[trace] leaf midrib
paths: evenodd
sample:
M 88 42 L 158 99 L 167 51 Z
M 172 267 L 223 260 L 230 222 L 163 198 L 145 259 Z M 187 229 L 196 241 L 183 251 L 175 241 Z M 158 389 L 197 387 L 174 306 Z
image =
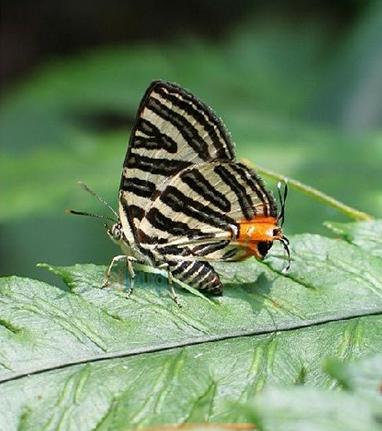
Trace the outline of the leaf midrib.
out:
M 129 349 L 128 351 L 112 352 L 103 355 L 95 354 L 71 361 L 65 361 L 64 363 L 52 366 L 49 366 L 38 369 L 32 369 L 17 373 L 6 378 L 0 379 L 0 384 L 14 381 L 22 379 L 22 378 L 68 368 L 79 365 L 104 361 L 115 359 L 131 357 L 147 353 L 153 353 L 171 350 L 178 348 L 222 341 L 230 339 L 265 335 L 277 332 L 279 333 L 312 327 L 321 326 L 329 323 L 345 321 L 371 316 L 377 316 L 382 315 L 382 310 L 365 313 L 354 314 L 338 318 L 330 318 L 319 321 L 302 324 L 287 325 L 282 328 L 274 330 L 250 331 L 241 331 L 228 334 L 213 335 L 208 337 L 198 337 L 191 340 L 181 341 L 148 347 L 133 349 Z

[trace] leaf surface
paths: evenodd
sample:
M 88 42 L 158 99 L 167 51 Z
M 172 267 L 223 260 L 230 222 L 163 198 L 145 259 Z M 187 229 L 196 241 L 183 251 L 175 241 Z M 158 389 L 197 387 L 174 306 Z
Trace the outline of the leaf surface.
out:
M 347 241 L 361 247 L 373 255 L 382 258 L 382 223 L 377 220 L 376 221 L 352 223 L 338 223 L 328 222 L 324 225 Z
M 382 350 L 382 266 L 380 257 L 370 255 L 367 248 L 341 240 L 306 234 L 292 237 L 292 269 L 286 276 L 280 273 L 283 265 L 282 252 L 279 248 L 272 249 L 271 257 L 263 263 L 249 261 L 239 264 L 219 265 L 218 269 L 225 283 L 225 294 L 211 303 L 178 288 L 178 292 L 183 308 L 179 309 L 168 296 L 165 279 L 158 275 L 139 273 L 135 291 L 129 300 L 119 290 L 126 286 L 124 267 L 116 268 L 112 288 L 101 289 L 105 267 L 91 265 L 77 265 L 73 267 L 50 267 L 65 280 L 67 291 L 38 281 L 13 277 L 2 278 L 0 284 L 0 359 L 1 367 L 0 428 L 6 424 L 11 429 L 79 429 L 124 429 L 133 427 L 188 422 L 237 422 L 240 418 L 229 403 L 244 403 L 269 384 L 304 384 L 324 390 L 338 385 L 338 377 L 321 369 L 326 356 L 346 361 Z
M 277 387 L 269 387 L 250 402 L 238 407 L 242 412 L 244 421 L 257 423 L 262 431 L 308 430 L 323 431 L 338 431 L 381 430 L 382 412 L 382 400 L 380 387 L 382 382 L 382 355 L 378 354 L 356 362 L 348 364 L 335 360 L 330 363 L 329 372 L 343 384 L 347 386 L 347 391 L 334 391 L 330 392 L 315 388 L 303 386 L 285 388 Z

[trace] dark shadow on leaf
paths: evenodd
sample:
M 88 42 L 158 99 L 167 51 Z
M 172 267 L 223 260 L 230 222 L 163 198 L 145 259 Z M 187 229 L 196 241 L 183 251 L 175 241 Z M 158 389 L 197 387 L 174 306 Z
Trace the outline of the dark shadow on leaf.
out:
M 266 298 L 270 295 L 270 292 L 274 282 L 268 279 L 265 272 L 261 272 L 255 280 L 247 283 L 233 284 L 235 283 L 226 284 L 225 286 L 224 295 L 228 297 L 237 299 L 238 300 L 244 300 L 249 303 L 252 309 L 254 314 L 258 314 L 265 307 L 269 313 L 269 307 L 266 307 L 264 303 Z M 276 331 L 276 324 L 275 329 Z

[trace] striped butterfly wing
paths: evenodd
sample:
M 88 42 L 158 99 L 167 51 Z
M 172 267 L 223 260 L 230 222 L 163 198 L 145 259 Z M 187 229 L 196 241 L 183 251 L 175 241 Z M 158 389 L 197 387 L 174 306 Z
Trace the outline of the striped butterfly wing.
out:
M 232 239 L 238 234 L 241 222 L 277 216 L 277 208 L 273 197 L 265 188 L 261 180 L 255 172 L 241 163 L 233 161 L 216 161 L 194 165 L 181 171 L 170 179 L 163 190 L 148 208 L 139 226 L 138 237 L 141 246 L 155 256 L 156 261 L 211 261 L 238 260 L 249 255 L 244 246 Z
M 147 90 L 139 106 L 135 125 L 132 131 L 126 156 L 124 161 L 119 196 L 119 213 L 124 232 L 130 244 L 137 243 L 137 228 L 145 213 L 145 209 L 150 203 L 152 198 L 162 191 L 168 179 L 180 171 L 194 164 L 216 159 L 229 160 L 234 159 L 234 147 L 230 135 L 221 121 L 210 108 L 188 92 L 174 84 L 162 81 L 154 81 Z

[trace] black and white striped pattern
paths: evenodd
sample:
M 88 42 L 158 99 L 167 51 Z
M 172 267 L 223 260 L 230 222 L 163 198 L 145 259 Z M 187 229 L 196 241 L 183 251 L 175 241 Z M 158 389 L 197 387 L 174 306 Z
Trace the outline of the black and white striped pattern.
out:
M 154 81 L 147 90 L 138 109 L 136 124 L 133 129 L 124 163 L 120 187 L 120 217 L 127 244 L 139 258 L 143 257 L 155 265 L 166 263 L 175 277 L 199 289 L 219 293 L 222 288 L 219 278 L 207 261 L 226 260 L 236 260 L 243 256 L 242 250 L 232 240 L 238 221 L 259 216 L 276 216 L 275 202 L 255 173 L 234 159 L 234 146 L 224 125 L 211 109 L 191 94 L 176 85 L 161 81 Z
M 220 295 L 223 291 L 223 287 L 219 277 L 212 266 L 208 262 L 196 261 L 172 261 L 168 261 L 169 269 L 174 277 L 182 281 L 203 292 L 215 295 Z
M 223 124 L 215 115 L 212 110 L 189 93 L 176 85 L 161 81 L 154 81 L 147 90 L 138 109 L 136 124 L 133 129 L 123 167 L 123 172 L 120 186 L 121 194 L 127 203 L 131 203 L 144 210 L 148 204 L 151 196 L 162 189 L 166 180 L 188 166 L 205 161 L 217 159 L 230 160 L 234 159 L 234 147 L 229 134 Z M 140 218 L 134 217 L 126 211 L 129 226 L 135 239 Z
M 236 252 L 232 251 L 235 242 L 231 240 L 233 231 L 238 230 L 238 221 L 252 220 L 255 216 L 262 217 L 276 217 L 276 209 L 273 198 L 265 189 L 261 181 L 254 172 L 239 162 L 227 161 L 215 161 L 198 164 L 183 170 L 168 180 L 167 185 L 151 204 L 139 226 L 140 242 L 141 246 L 152 253 L 159 261 L 163 255 L 175 260 L 237 260 L 243 256 L 243 251 L 239 245 L 235 248 Z

